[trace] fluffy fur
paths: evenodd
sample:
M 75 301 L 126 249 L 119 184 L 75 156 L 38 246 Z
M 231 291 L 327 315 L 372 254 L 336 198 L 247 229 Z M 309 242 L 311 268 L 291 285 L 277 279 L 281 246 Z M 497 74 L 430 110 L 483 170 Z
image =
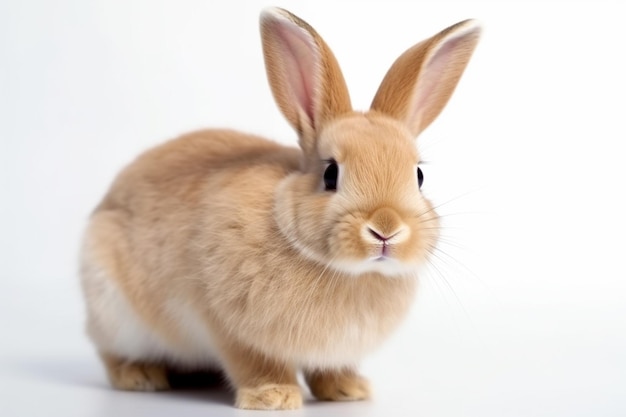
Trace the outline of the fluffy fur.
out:
M 278 106 L 298 134 L 301 149 L 282 146 L 262 138 L 226 130 L 208 130 L 186 135 L 144 153 L 120 174 L 90 219 L 83 246 L 81 273 L 88 314 L 88 333 L 98 349 L 114 388 L 140 390 L 166 389 L 168 370 L 222 370 L 236 391 L 236 405 L 241 408 L 286 409 L 301 407 L 302 399 L 296 376 L 301 369 L 314 396 L 326 400 L 358 400 L 370 396 L 368 382 L 356 372 L 360 359 L 383 341 L 404 317 L 413 299 L 416 283 L 415 270 L 437 241 L 438 219 L 430 203 L 420 194 L 416 174 L 419 157 L 414 138 L 439 114 L 452 92 L 478 39 L 478 26 L 470 21 L 460 23 L 411 48 L 391 67 L 368 113 L 353 112 L 343 77 L 331 50 L 309 25 L 282 9 L 269 9 L 261 15 L 261 28 L 268 79 Z M 325 191 L 322 175 L 331 159 L 340 166 L 337 191 Z

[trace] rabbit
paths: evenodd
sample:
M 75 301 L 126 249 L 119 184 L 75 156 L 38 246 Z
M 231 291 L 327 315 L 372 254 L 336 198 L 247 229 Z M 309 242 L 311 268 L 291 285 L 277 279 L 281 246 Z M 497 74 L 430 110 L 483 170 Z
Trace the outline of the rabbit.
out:
M 206 130 L 184 135 L 143 153 L 120 173 L 90 217 L 82 243 L 80 273 L 87 312 L 87 332 L 101 358 L 113 388 L 125 390 L 168 390 L 170 371 L 220 371 L 233 390 L 235 406 L 244 409 L 295 409 L 302 406 L 303 394 L 297 378 L 301 372 L 313 396 L 320 400 L 361 400 L 371 397 L 369 382 L 357 372 L 361 359 L 380 345 L 405 318 L 416 293 L 417 271 L 438 241 L 439 219 L 431 203 L 420 193 L 423 177 L 415 138 L 437 117 L 455 88 L 478 42 L 481 26 L 473 20 L 462 21 L 405 51 L 394 63 L 382 81 L 368 112 L 354 112 L 342 73 L 331 50 L 311 26 L 286 10 L 273 8 L 263 10 L 259 20 L 268 82 L 278 107 L 298 136 L 299 147 L 289 147 L 261 137 L 229 130 Z

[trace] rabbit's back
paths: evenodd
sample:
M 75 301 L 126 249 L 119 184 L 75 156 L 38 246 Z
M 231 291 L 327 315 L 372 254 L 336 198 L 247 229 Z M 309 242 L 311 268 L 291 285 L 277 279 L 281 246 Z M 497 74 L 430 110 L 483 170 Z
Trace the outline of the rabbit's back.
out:
M 142 154 L 119 174 L 109 191 L 96 210 L 122 209 L 132 212 L 146 210 L 151 211 L 155 203 L 172 200 L 177 205 L 176 210 L 196 207 L 201 201 L 209 183 L 216 178 L 241 175 L 245 170 L 261 166 L 265 170 L 270 169 L 283 176 L 290 171 L 298 169 L 300 151 L 296 148 L 286 147 L 260 137 L 229 130 L 204 130 L 179 137 L 149 150 Z M 211 190 L 218 192 L 220 188 Z

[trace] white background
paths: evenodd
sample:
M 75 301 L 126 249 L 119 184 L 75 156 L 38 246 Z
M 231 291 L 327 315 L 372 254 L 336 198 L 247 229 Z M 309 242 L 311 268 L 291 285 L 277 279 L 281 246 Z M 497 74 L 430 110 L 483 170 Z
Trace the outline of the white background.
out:
M 343 68 L 356 108 L 366 108 L 388 66 L 405 48 L 459 20 L 475 16 L 485 24 L 484 37 L 448 108 L 418 140 L 426 160 L 424 192 L 438 205 L 447 228 L 440 252 L 422 277 L 422 291 L 404 327 L 363 365 L 377 392 L 373 401 L 349 404 L 311 403 L 292 415 L 539 416 L 626 416 L 626 214 L 624 152 L 626 98 L 623 7 L 619 2 L 359 2 L 283 0 L 282 5 L 310 22 L 330 44 Z M 142 150 L 179 134 L 202 127 L 232 127 L 295 144 L 295 137 L 274 105 L 264 75 L 257 18 L 266 1 L 1 1 L 0 11 L 0 416 L 249 415 L 231 407 L 228 393 L 133 394 L 109 391 L 101 367 L 83 333 L 83 308 L 76 271 L 78 243 L 88 215 L 118 170 Z

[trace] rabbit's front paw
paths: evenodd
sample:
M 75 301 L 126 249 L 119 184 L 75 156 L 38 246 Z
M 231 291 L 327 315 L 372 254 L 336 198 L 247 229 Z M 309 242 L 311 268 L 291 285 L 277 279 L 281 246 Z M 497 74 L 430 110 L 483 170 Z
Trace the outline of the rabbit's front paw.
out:
M 243 409 L 270 410 L 280 410 L 297 409 L 302 406 L 302 397 L 300 389 L 297 385 L 285 384 L 266 384 L 261 386 L 252 388 L 241 388 L 237 390 L 236 403 L 237 407 Z

